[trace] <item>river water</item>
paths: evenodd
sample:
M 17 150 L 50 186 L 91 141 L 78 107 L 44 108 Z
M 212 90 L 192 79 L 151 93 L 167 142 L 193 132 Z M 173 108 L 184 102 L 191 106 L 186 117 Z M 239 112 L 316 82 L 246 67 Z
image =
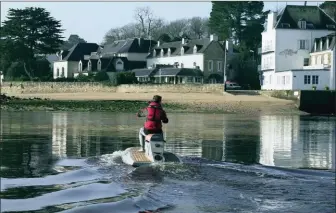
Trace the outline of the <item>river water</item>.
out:
M 169 114 L 170 123 L 163 128 L 166 133 L 167 149 L 181 157 L 184 163 L 157 165 L 136 169 L 121 162 L 122 151 L 129 147 L 138 146 L 137 132 L 144 120 L 135 118 L 135 114 L 119 114 L 102 112 L 1 112 L 1 212 L 67 212 L 134 213 L 144 210 L 160 210 L 157 212 L 192 213 L 259 212 L 274 212 L 301 213 L 312 212 L 331 213 L 335 211 L 335 135 L 336 121 L 335 117 L 285 116 L 270 115 L 260 116 L 197 114 Z

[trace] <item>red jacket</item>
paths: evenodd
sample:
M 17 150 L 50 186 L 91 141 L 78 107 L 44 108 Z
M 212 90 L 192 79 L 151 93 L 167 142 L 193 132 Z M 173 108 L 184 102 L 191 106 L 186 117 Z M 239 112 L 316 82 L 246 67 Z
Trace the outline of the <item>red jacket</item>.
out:
M 162 128 L 162 122 L 164 123 L 168 123 L 169 120 L 168 119 L 166 113 L 162 108 L 161 104 L 154 102 L 150 102 L 149 106 L 141 111 L 147 111 L 146 116 L 146 121 L 144 124 L 144 128 L 148 130 L 161 130 Z M 139 112 L 138 115 L 139 117 Z

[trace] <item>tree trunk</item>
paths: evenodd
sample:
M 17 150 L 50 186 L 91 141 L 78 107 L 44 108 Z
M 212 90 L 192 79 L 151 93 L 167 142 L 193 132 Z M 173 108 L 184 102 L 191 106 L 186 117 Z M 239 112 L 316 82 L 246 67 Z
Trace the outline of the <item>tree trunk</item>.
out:
M 25 74 L 26 73 L 30 79 L 31 82 L 33 82 L 33 79 L 31 75 L 27 69 L 26 67 L 26 63 L 24 62 L 23 62 Z

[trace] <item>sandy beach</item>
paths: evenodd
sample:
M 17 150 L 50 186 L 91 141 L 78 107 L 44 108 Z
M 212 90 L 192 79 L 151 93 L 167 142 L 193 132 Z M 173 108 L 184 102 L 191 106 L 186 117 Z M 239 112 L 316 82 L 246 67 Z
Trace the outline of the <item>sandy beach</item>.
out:
M 212 111 L 220 111 L 236 113 L 245 113 L 252 114 L 261 112 L 274 114 L 293 113 L 298 113 L 298 112 L 293 101 L 274 98 L 261 95 L 233 95 L 228 93 L 222 94 L 198 93 L 123 93 L 93 92 L 88 92 L 84 93 L 31 93 L 27 94 L 15 93 L 6 94 L 24 98 L 30 98 L 34 97 L 41 98 L 46 98 L 56 100 L 87 100 L 85 101 L 94 100 L 136 100 L 147 101 L 157 94 L 163 96 L 163 103 L 177 103 L 191 105 L 194 110 L 200 109 Z

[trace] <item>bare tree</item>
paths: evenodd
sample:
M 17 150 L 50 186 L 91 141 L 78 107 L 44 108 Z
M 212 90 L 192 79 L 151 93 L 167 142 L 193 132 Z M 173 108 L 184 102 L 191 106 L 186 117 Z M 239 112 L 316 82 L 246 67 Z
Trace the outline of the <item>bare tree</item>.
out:
M 181 36 L 181 34 L 186 33 L 188 29 L 188 20 L 186 19 L 180 19 L 171 22 L 164 27 L 165 29 L 165 33 L 167 33 L 172 38 Z
M 138 29 L 139 28 L 136 23 L 131 23 L 118 28 L 113 28 L 108 31 L 104 37 L 103 44 L 106 44 L 111 43 L 117 40 L 121 40 L 129 38 L 139 37 L 141 34 Z
M 208 19 L 206 18 L 196 17 L 194 17 L 188 20 L 189 24 L 189 35 L 190 33 L 191 37 L 197 38 L 201 38 L 208 35 L 206 35 L 207 31 L 207 25 Z
M 140 7 L 135 10 L 134 19 L 135 17 L 136 22 L 137 26 L 136 24 L 137 29 L 141 32 L 141 36 L 147 38 L 148 38 L 154 34 L 158 34 L 155 32 L 158 31 L 164 26 L 164 22 L 162 19 L 155 17 L 153 13 L 149 7 Z

